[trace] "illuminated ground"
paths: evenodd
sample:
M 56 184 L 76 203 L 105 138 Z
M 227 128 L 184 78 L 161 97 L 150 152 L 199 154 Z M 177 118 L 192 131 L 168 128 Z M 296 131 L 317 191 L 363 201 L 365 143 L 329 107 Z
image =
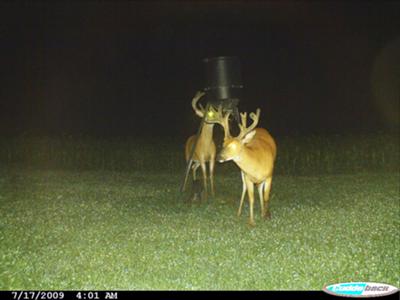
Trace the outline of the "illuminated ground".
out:
M 321 289 L 326 284 L 351 281 L 365 281 L 382 282 L 399 286 L 400 239 L 398 233 L 400 220 L 399 173 L 360 173 L 344 175 L 306 176 L 275 176 L 271 204 L 272 220 L 263 222 L 259 216 L 258 200 L 256 208 L 256 228 L 250 229 L 247 225 L 248 212 L 246 207 L 241 218 L 236 217 L 241 185 L 239 173 L 235 170 L 218 176 L 216 198 L 208 203 L 188 205 L 180 197 L 177 191 L 182 174 L 147 172 L 117 172 L 32 171 L 17 168 L 2 170 L 0 176 L 0 289 L 187 289 Z

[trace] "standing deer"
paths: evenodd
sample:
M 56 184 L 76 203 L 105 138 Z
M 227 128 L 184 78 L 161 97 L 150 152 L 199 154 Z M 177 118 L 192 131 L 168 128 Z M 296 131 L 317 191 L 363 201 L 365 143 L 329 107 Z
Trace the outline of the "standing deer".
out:
M 203 176 L 203 181 L 205 196 L 206 197 L 208 192 L 207 183 L 207 172 L 206 163 L 209 162 L 209 174 L 211 189 L 211 193 L 214 197 L 215 190 L 214 189 L 214 176 L 213 178 L 214 171 L 216 152 L 216 148 L 215 144 L 213 140 L 213 131 L 214 123 L 204 122 L 203 126 L 200 133 L 194 150 L 193 157 L 193 163 L 192 167 L 193 175 L 193 180 L 196 180 L 196 171 L 200 165 L 202 170 Z M 197 116 L 203 118 L 206 113 L 204 108 L 200 103 L 197 107 L 197 103 L 201 97 L 206 93 L 202 92 L 197 92 L 195 96 L 192 100 L 192 107 Z M 193 147 L 196 140 L 196 135 L 192 135 L 187 139 L 185 147 L 185 157 L 187 162 L 190 158 L 191 152 Z
M 239 209 L 237 215 L 241 216 L 242 207 L 246 191 L 247 191 L 250 208 L 250 215 L 249 224 L 255 226 L 253 211 L 254 201 L 254 184 L 257 184 L 261 207 L 261 217 L 266 218 L 271 217 L 268 208 L 268 203 L 272 180 L 274 163 L 277 151 L 275 142 L 271 135 L 264 128 L 255 128 L 258 123 L 261 109 L 257 109 L 256 114 L 251 113 L 250 117 L 253 121 L 251 125 L 247 127 L 247 113 L 241 113 L 241 123 L 239 124 L 240 132 L 237 137 L 232 137 L 229 128 L 229 112 L 223 116 L 221 106 L 212 114 L 215 116 L 213 121 L 220 124 L 224 129 L 225 134 L 224 138 L 223 147 L 217 158 L 218 162 L 224 162 L 233 160 L 241 170 L 242 184 L 242 192 Z

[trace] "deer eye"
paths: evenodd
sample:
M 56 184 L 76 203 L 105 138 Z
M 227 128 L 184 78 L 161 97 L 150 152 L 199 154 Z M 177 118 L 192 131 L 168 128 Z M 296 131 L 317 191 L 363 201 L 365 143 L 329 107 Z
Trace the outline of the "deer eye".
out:
M 207 115 L 208 115 L 209 118 L 213 118 L 214 116 L 214 112 L 212 111 L 208 111 Z
M 231 143 L 231 145 L 230 143 L 228 147 L 233 150 L 236 150 L 237 146 L 236 143 Z

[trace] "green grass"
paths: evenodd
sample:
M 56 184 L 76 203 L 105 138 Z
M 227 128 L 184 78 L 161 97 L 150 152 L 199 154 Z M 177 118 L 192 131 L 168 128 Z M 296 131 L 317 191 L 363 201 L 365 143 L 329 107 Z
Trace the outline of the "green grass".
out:
M 11 168 L 0 170 L 0 289 L 163 289 L 250 289 L 287 290 L 321 289 L 326 284 L 351 281 L 371 281 L 388 283 L 399 287 L 400 253 L 399 227 L 400 223 L 399 173 L 362 172 L 344 175 L 302 176 L 278 175 L 274 177 L 271 205 L 272 220 L 262 221 L 256 204 L 256 228 L 247 227 L 248 211 L 246 207 L 241 218 L 236 217 L 241 186 L 239 171 L 233 167 L 217 174 L 217 196 L 207 203 L 190 205 L 184 202 L 178 192 L 182 171 L 131 170 L 127 172 L 97 171 L 63 171 Z

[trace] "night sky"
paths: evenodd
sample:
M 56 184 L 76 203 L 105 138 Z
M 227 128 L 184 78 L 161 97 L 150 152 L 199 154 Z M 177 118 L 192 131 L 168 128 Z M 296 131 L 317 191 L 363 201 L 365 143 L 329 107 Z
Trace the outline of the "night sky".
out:
M 204 88 L 205 76 L 203 57 L 234 55 L 240 57 L 244 87 L 244 95 L 239 104 L 239 110 L 254 111 L 257 107 L 261 108 L 260 126 L 264 126 L 274 135 L 366 132 L 397 129 L 399 125 L 400 6 L 398 2 L 326 1 L 224 2 L 117 2 L 55 3 L 50 1 L 39 4 L 0 4 L 0 134 L 6 136 L 28 135 L 159 136 L 183 137 L 194 133 L 199 123 L 191 109 L 191 99 L 197 90 Z

